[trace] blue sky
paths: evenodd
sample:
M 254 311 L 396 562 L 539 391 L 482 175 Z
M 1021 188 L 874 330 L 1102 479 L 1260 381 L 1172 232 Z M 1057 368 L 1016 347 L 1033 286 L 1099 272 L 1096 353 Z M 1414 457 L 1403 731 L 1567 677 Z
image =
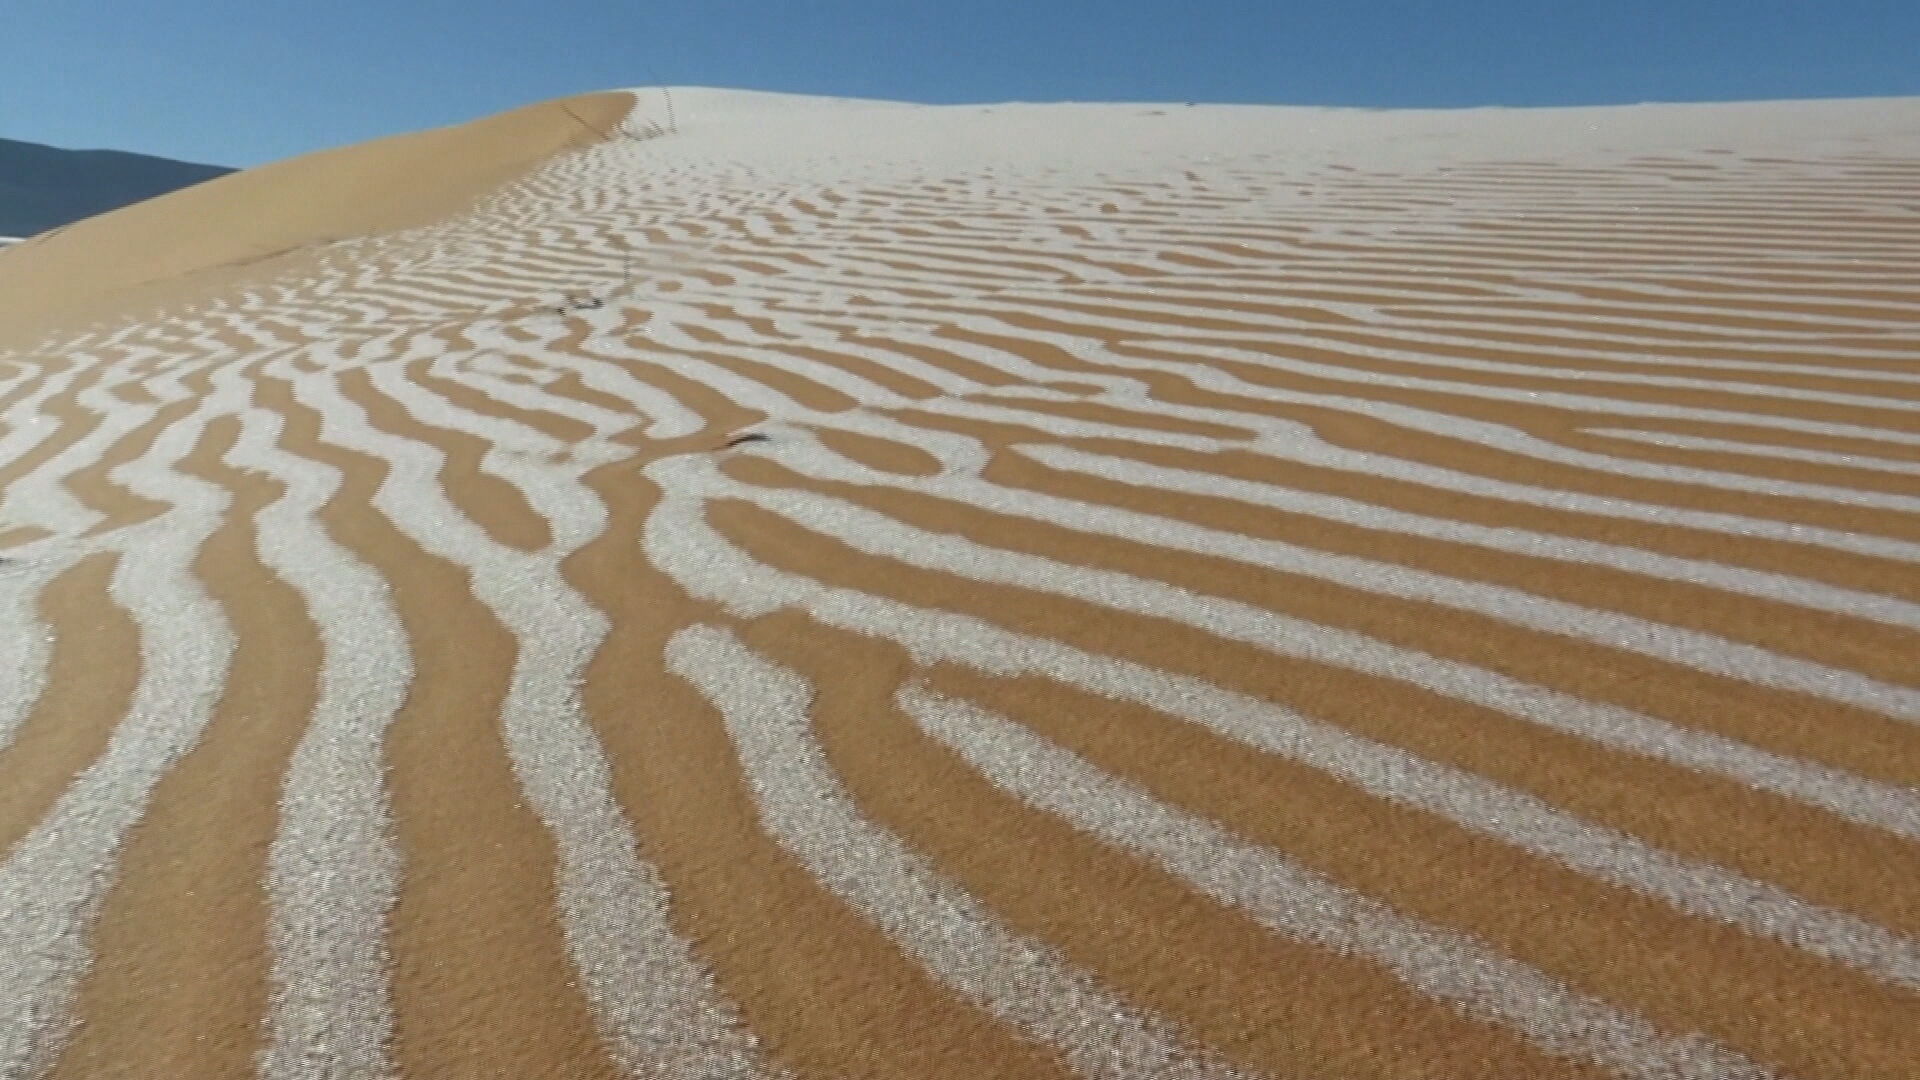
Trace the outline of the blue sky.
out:
M 1544 105 L 1920 93 L 1920 0 L 1575 0 L 1315 0 L 1104 0 L 683 0 L 672 4 L 610 0 L 335 0 L 325 3 L 219 0 L 126 3 L 91 0 L 5 0 L 0 6 L 0 136 L 74 147 L 112 147 L 237 166 L 467 118 L 566 93 L 639 84 L 701 84 L 937 102 L 1019 100 L 1185 100 L 1374 106 Z

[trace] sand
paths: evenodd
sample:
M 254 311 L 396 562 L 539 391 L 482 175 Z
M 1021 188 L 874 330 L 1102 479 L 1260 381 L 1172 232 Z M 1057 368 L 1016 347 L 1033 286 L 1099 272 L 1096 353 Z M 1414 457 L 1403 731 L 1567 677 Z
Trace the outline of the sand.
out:
M 0 264 L 0 341 L 20 338 L 24 332 L 185 301 L 234 280 L 280 269 L 260 264 L 293 258 L 333 242 L 430 224 L 465 210 L 479 199 L 564 150 L 590 145 L 617 129 L 633 104 L 629 95 L 609 92 L 538 104 L 473 122 L 305 155 L 235 174 L 76 223 L 27 240 L 32 256 Z
M 1919 100 L 1416 112 L 1166 105 L 919 106 L 692 88 L 615 91 L 268 166 L 83 223 L 0 256 L 0 647 L 0 1077 L 418 1077 L 1882 1077 L 1920 1062 L 1920 425 Z

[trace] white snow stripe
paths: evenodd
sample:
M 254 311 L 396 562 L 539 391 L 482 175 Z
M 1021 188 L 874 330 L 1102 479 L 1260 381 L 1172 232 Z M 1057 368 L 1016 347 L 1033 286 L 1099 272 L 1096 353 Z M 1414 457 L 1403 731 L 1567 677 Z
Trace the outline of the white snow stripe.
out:
M 1054 948 L 1006 928 L 981 904 L 883 827 L 867 819 L 834 774 L 808 723 L 813 688 L 803 677 L 756 654 L 720 627 L 697 625 L 676 632 L 665 652 L 669 669 L 693 685 L 722 715 L 768 831 L 826 887 L 871 921 L 956 993 L 1057 1051 L 1079 1075 L 1107 1080 L 1232 1078 L 1240 1074 L 1192 1048 L 1167 1022 L 1136 1009 L 1069 964 Z
M 982 619 L 918 607 L 790 574 L 754 561 L 703 520 L 704 488 L 688 486 L 689 469 L 660 462 L 648 470 L 667 492 L 644 527 L 643 546 L 653 564 L 694 594 L 721 604 L 734 615 L 747 618 L 792 605 L 831 625 L 897 642 L 923 664 L 954 661 L 1000 677 L 1035 674 L 1191 721 L 1245 745 L 1317 768 L 1384 799 L 1426 811 L 1602 881 L 1662 900 L 1681 910 L 1806 950 L 1902 988 L 1920 990 L 1920 945 L 1857 916 L 1817 905 L 1776 886 L 1704 862 L 1677 856 L 1631 836 L 1560 811 L 1542 799 L 1200 680 L 1007 630 Z
M 1247 912 L 1273 933 L 1381 964 L 1407 985 L 1431 998 L 1457 1005 L 1476 1018 L 1510 1026 L 1547 1052 L 1597 1063 L 1618 1075 L 1653 1080 L 1677 1077 L 1756 1078 L 1771 1075 L 1763 1068 L 1697 1034 L 1672 1037 L 1464 934 L 1422 923 L 1341 885 L 1271 849 L 1250 844 L 1204 818 L 1164 803 L 996 713 L 911 685 L 896 693 L 897 702 L 922 730 L 960 755 L 997 786 L 1112 846 L 1142 855 L 1212 899 Z
M 551 525 L 555 539 L 547 550 L 530 556 L 498 545 L 448 501 L 437 479 L 443 455 L 435 446 L 378 432 L 328 379 L 298 379 L 295 396 L 322 415 L 322 439 L 388 461 L 391 469 L 374 499 L 376 507 L 422 548 L 469 570 L 477 597 L 499 617 L 519 646 L 501 720 L 509 756 L 520 787 L 557 842 L 559 910 L 570 955 L 613 1056 L 630 1073 L 692 1079 L 784 1076 L 769 1062 L 668 917 L 666 887 L 655 868 L 640 858 L 633 829 L 613 796 L 610 766 L 582 711 L 577 690 L 587 664 L 607 634 L 607 620 L 566 583 L 558 568 L 567 555 L 604 528 L 604 507 L 579 481 L 584 464 L 546 465 L 503 454 L 489 454 L 504 479 L 516 484 Z M 499 437 L 510 423 L 461 411 L 411 385 L 393 364 L 375 381 L 413 409 Z
M 228 500 L 225 493 L 174 468 L 196 443 L 218 403 L 209 400 L 195 416 L 166 430 L 144 456 L 117 469 L 115 474 L 139 495 L 169 504 L 169 511 L 119 538 L 120 559 L 110 590 L 140 632 L 140 675 L 128 710 L 100 756 L 70 783 L 45 817 L 13 848 L 0 868 L 0 974 L 0 1078 L 34 1080 L 46 1073 L 79 1020 L 70 1010 L 90 957 L 90 933 L 117 870 L 117 858 L 129 833 L 145 813 L 154 788 L 178 760 L 196 745 L 218 702 L 234 645 L 231 630 L 218 605 L 192 575 L 190 567 L 198 548 L 217 527 Z
M 1464 544 L 1531 557 L 1587 563 L 1683 584 L 1694 584 L 1789 605 L 1920 630 L 1920 604 L 1777 573 L 1509 526 L 1492 526 L 1407 512 L 1354 499 L 1080 450 L 1070 447 L 1030 443 L 1012 446 L 1010 450 L 1052 468 L 1169 491 L 1210 496 L 1382 531 Z
M 256 514 L 257 550 L 263 562 L 298 592 L 320 635 L 322 650 L 316 705 L 282 779 L 279 826 L 269 850 L 266 877 L 271 988 L 259 1065 L 263 1080 L 377 1080 L 398 1075 L 390 1048 L 394 1027 L 388 917 L 398 895 L 401 864 L 385 782 L 384 732 L 406 698 L 412 674 L 410 647 L 385 583 L 374 570 L 328 536 L 317 516 L 339 487 L 338 470 L 278 448 L 279 417 L 256 407 L 243 415 L 241 431 L 226 459 L 236 467 L 261 470 L 286 489 L 282 497 Z

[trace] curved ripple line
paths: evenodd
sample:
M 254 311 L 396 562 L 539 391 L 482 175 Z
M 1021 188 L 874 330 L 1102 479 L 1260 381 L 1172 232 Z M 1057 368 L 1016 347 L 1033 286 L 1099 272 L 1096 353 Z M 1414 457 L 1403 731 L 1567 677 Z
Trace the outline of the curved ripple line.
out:
M 90 957 L 89 933 L 115 877 L 117 856 L 129 832 L 144 814 L 154 788 L 175 763 L 197 743 L 221 694 L 234 646 L 232 631 L 218 605 L 192 575 L 191 564 L 200 545 L 218 528 L 226 493 L 173 468 L 197 441 L 216 403 L 210 400 L 193 419 L 168 428 L 144 457 L 115 471 L 137 494 L 170 504 L 169 512 L 120 536 L 121 558 L 109 589 L 128 612 L 140 633 L 141 673 L 128 711 L 99 757 L 70 784 L 47 814 L 0 865 L 0 951 L 10 962 L 0 966 L 0 1078 L 28 1080 L 45 1074 L 79 1019 L 70 1010 Z
M 1592 1061 L 1622 1076 L 1658 1080 L 1679 1076 L 1758 1080 L 1770 1072 L 1697 1034 L 1668 1037 L 1641 1019 L 1574 991 L 1547 974 L 1500 953 L 1468 935 L 1427 925 L 1335 882 L 1272 849 L 1250 844 L 1204 818 L 1163 802 L 1037 736 L 1011 719 L 915 685 L 898 690 L 895 700 L 926 734 L 946 745 L 1001 789 L 1111 845 L 1145 857 L 1215 901 L 1244 910 L 1276 934 L 1374 961 L 1427 997 L 1456 1004 L 1478 1018 L 1513 1027 L 1549 1053 Z
M 1397 680 L 1608 746 L 1741 782 L 1910 839 L 1920 840 L 1920 793 L 1766 751 L 1742 743 L 1518 680 L 1485 668 L 1390 644 L 1368 635 L 1121 573 L 1073 565 L 913 527 L 859 505 L 821 494 L 740 484 L 708 470 L 709 495 L 742 499 L 862 552 L 927 569 L 1074 598 L 1097 605 L 1169 620 L 1265 650 Z M 1770 676 L 1774 665 L 1794 671 L 1793 660 L 1701 635 L 1671 634 L 1680 644 L 1660 640 L 1660 626 L 1490 588 L 1483 602 L 1471 583 L 1096 505 L 950 477 L 918 484 L 866 470 L 798 433 L 784 433 L 777 450 L 753 450 L 814 476 L 916 490 L 992 511 L 1098 534 L 1320 578 L 1345 586 L 1461 608 L 1547 632 L 1581 638 L 1737 678 L 1856 704 L 1847 691 L 1868 695 L 1868 707 L 1920 717 L 1920 693 L 1815 666 L 1815 675 L 1836 685 L 1804 684 Z M 1590 616 L 1601 629 L 1581 623 Z
M 322 642 L 317 702 L 282 779 L 279 826 L 269 849 L 265 882 L 269 903 L 270 995 L 258 1068 L 266 1080 L 374 1080 L 398 1075 L 389 1047 L 394 1033 L 388 917 L 397 899 L 402 866 L 385 781 L 384 733 L 406 698 L 412 672 L 410 647 L 386 584 L 374 570 L 328 536 L 317 516 L 339 487 L 338 470 L 278 448 L 279 417 L 258 409 L 248 411 L 227 461 L 238 467 L 261 470 L 285 488 L 283 496 L 256 514 L 256 547 L 262 562 L 298 592 Z
M 549 466 L 501 454 L 500 470 L 550 522 L 556 543 L 530 556 L 499 545 L 448 501 L 437 479 L 444 455 L 435 446 L 379 432 L 328 380 L 304 379 L 295 383 L 295 396 L 321 415 L 324 440 L 387 461 L 389 471 L 374 498 L 375 506 L 421 548 L 468 570 L 477 597 L 499 618 L 520 645 L 500 718 L 509 758 L 521 789 L 556 841 L 558 903 L 569 953 L 614 1058 L 631 1073 L 719 1080 L 786 1075 L 762 1056 L 756 1041 L 669 919 L 667 887 L 655 868 L 641 859 L 633 829 L 613 796 L 610 766 L 582 711 L 578 684 L 608 630 L 607 620 L 566 582 L 559 569 L 566 556 L 604 528 L 604 509 L 578 479 L 583 465 Z M 446 421 L 458 410 L 389 372 L 378 381 L 383 390 Z M 489 434 L 505 422 L 461 412 L 458 422 Z
M 1380 798 L 1426 811 L 1565 867 L 1670 904 L 1683 911 L 1803 949 L 1905 989 L 1920 990 L 1920 944 L 1852 914 L 1812 903 L 1786 890 L 1703 861 L 1676 856 L 1624 832 L 1591 823 L 1528 794 L 1198 679 L 1011 631 L 974 617 L 917 607 L 864 592 L 825 584 L 760 564 L 705 522 L 699 473 L 665 458 L 647 470 L 667 492 L 645 525 L 642 545 L 652 563 L 690 592 L 745 618 L 793 606 L 830 625 L 896 642 L 923 664 L 954 662 L 998 676 L 1038 675 L 1194 722 L 1236 742 L 1322 770 Z
M 1055 1048 L 1077 1073 L 1105 1080 L 1133 1080 L 1148 1076 L 1184 1080 L 1228 1080 L 1241 1074 L 1195 1050 L 1163 1020 L 1135 1009 L 1070 964 L 1056 949 L 1004 927 L 983 904 L 942 875 L 885 828 L 867 819 L 836 777 L 809 725 L 813 688 L 800 674 L 762 658 L 725 629 L 699 624 L 679 630 L 666 646 L 668 669 L 693 685 L 723 717 L 767 830 L 825 886 L 881 929 L 947 986 L 991 1014 Z
M 1034 443 L 1014 445 L 1010 450 L 1052 468 L 1164 490 L 1220 498 L 1382 531 L 1464 544 L 1531 557 L 1580 562 L 1684 584 L 1706 584 L 1720 590 L 1799 607 L 1920 630 L 1920 604 L 1777 573 L 1508 526 L 1497 527 L 1403 511 L 1359 500 L 1095 453 L 1069 447 Z

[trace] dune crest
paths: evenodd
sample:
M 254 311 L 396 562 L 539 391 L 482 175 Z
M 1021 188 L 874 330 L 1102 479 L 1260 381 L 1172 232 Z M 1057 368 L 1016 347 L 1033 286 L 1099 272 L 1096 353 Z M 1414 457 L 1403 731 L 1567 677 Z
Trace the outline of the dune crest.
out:
M 30 238 L 0 264 L 0 342 L 17 341 L 46 328 L 184 301 L 245 277 L 286 269 L 270 263 L 328 243 L 427 225 L 457 215 L 491 192 L 566 150 L 589 145 L 614 133 L 634 103 L 629 94 L 610 91 L 537 104 L 471 122 L 308 154 L 226 176 Z

